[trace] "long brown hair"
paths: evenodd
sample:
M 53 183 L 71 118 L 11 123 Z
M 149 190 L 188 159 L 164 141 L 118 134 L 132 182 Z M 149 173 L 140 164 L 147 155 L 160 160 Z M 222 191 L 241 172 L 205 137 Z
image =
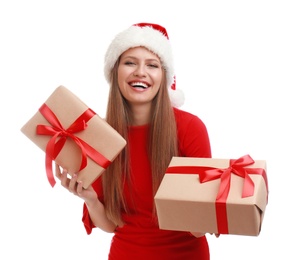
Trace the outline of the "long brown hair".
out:
M 164 175 L 166 169 L 172 157 L 178 155 L 177 133 L 176 124 L 173 109 L 170 101 L 166 83 L 166 73 L 163 73 L 163 79 L 159 90 L 152 102 L 152 106 L 150 120 L 150 131 L 149 136 L 148 151 L 151 164 L 151 168 L 154 194 L 155 194 Z M 129 142 L 127 145 L 108 168 L 103 176 L 104 201 L 107 215 L 115 224 L 122 225 L 121 212 L 124 211 L 128 212 L 126 206 L 125 199 L 123 193 L 124 181 L 130 181 L 129 154 Z M 110 89 L 106 113 L 106 121 L 115 129 L 128 141 L 128 128 L 131 124 L 132 117 L 129 105 L 120 92 L 118 84 L 118 74 L 119 58 L 112 71 L 110 82 Z

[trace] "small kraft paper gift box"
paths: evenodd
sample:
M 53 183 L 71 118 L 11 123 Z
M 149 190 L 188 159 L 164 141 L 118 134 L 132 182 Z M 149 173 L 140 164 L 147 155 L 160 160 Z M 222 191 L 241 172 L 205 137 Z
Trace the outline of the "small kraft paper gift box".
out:
M 154 198 L 157 212 L 160 229 L 207 233 L 258 236 L 260 232 L 266 206 L 268 202 L 268 187 L 266 171 L 266 160 L 253 160 L 249 155 L 245 155 L 236 160 L 230 159 L 197 158 L 185 157 L 173 157 Z
M 126 140 L 113 128 L 103 119 L 92 110 L 73 93 L 64 86 L 58 86 L 43 104 L 35 114 L 21 129 L 22 133 L 24 134 L 33 142 L 46 153 L 45 162 L 46 173 L 49 181 L 52 187 L 55 185 L 55 181 L 52 167 L 53 160 L 63 168 L 67 169 L 69 174 L 78 173 L 78 180 L 83 182 L 83 187 L 86 188 L 96 180 L 107 168 L 126 145 Z

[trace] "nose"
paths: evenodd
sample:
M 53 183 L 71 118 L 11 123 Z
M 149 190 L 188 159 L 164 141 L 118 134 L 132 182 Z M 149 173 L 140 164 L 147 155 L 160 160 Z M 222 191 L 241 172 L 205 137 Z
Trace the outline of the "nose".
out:
M 136 78 L 137 77 L 145 77 L 146 75 L 145 65 L 139 65 L 135 68 L 135 72 L 134 70 L 133 74 Z

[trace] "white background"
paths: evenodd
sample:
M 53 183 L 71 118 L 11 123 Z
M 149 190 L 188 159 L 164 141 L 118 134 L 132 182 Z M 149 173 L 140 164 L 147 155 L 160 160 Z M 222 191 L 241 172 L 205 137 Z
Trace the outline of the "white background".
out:
M 213 158 L 237 158 L 248 153 L 255 159 L 266 159 L 270 192 L 261 234 L 257 237 L 223 235 L 219 238 L 208 235 L 212 260 L 225 259 L 288 259 L 287 248 L 287 168 L 288 129 L 287 125 L 288 49 L 288 15 L 287 1 L 246 0 L 238 1 L 141 1 L 67 1 L 25 1 L 1 0 L 0 5 L 0 42 L 1 168 L 0 259 L 77 259 L 86 257 L 90 259 L 106 259 L 111 236 L 95 229 L 90 237 L 86 234 L 81 222 L 82 212 L 82 200 L 72 196 L 57 184 L 51 189 L 46 178 L 44 166 L 44 153 L 21 133 L 20 129 L 59 84 L 65 85 L 101 116 L 105 115 L 107 93 L 108 87 L 103 75 L 103 57 L 109 43 L 118 32 L 137 22 L 152 22 L 164 25 L 168 31 L 173 46 L 178 87 L 186 93 L 186 103 L 182 108 L 199 116 L 205 123 L 210 134 Z

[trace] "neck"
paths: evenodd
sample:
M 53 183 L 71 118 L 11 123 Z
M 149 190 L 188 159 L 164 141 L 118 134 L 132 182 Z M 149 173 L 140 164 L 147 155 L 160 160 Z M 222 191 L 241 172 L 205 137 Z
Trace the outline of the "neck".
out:
M 131 109 L 133 117 L 133 125 L 136 126 L 145 125 L 150 123 L 150 119 L 151 103 L 148 104 L 134 105 L 131 106 Z

